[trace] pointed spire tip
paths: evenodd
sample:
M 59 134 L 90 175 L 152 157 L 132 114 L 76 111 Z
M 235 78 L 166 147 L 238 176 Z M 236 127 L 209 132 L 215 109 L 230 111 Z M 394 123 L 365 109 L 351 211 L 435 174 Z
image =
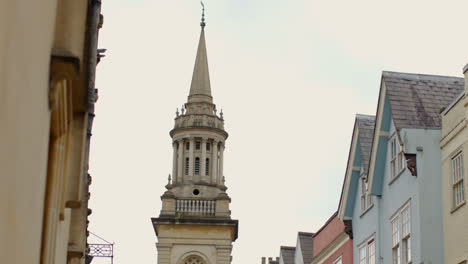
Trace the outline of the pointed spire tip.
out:
M 205 9 L 204 4 L 202 1 L 200 2 L 202 6 L 202 16 L 200 25 L 202 28 L 202 30 L 205 26 L 206 25 L 205 20 Z

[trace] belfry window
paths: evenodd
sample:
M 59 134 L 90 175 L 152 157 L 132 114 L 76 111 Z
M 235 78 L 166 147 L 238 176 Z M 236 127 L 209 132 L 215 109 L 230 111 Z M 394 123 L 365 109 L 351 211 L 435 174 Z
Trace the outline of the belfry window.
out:
M 205 175 L 208 176 L 209 174 L 209 160 L 210 162 L 209 158 L 206 158 L 205 169 Z
M 186 144 L 186 150 L 189 150 L 190 148 L 190 144 L 188 141 Z
M 200 159 L 201 158 L 197 157 L 195 159 L 195 175 L 199 175 L 200 173 Z
M 201 144 L 201 142 L 200 141 L 196 141 L 196 150 L 200 150 Z
M 185 171 L 185 175 L 188 175 L 189 173 L 189 158 L 186 158 Z

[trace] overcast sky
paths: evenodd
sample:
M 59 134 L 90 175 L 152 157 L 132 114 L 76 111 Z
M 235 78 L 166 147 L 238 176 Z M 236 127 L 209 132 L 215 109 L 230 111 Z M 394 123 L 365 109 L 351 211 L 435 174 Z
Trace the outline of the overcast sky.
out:
M 278 256 L 280 245 L 295 246 L 298 231 L 315 232 L 337 210 L 352 132 L 355 113 L 375 114 L 382 70 L 457 76 L 462 77 L 462 68 L 468 61 L 468 1 L 394 0 L 317 1 L 313 0 L 278 1 L 268 0 L 206 0 L 206 37 L 212 92 L 217 109 L 223 109 L 226 129 L 230 135 L 226 143 L 224 171 L 231 201 L 232 218 L 239 220 L 239 238 L 234 244 L 232 264 L 260 263 L 261 256 Z M 100 31 L 99 47 L 109 49 L 98 66 L 96 86 L 99 90 L 90 155 L 90 172 L 93 178 L 90 206 L 93 210 L 89 230 L 115 243 L 115 263 L 156 263 L 156 238 L 150 219 L 159 215 L 161 200 L 168 174 L 172 171 L 172 147 L 169 132 L 174 126 L 175 111 L 187 100 L 199 37 L 201 8 L 198 0 L 103 0 L 104 27 Z

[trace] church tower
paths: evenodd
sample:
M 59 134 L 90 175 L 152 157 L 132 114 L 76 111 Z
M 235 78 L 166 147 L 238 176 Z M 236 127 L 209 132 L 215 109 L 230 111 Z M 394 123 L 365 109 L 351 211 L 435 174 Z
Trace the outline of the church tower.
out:
M 174 128 L 170 132 L 173 148 L 173 169 L 166 186 L 167 190 L 161 197 L 162 203 L 162 208 L 158 218 L 151 218 L 157 238 L 158 264 L 227 264 L 231 263 L 232 242 L 236 240 L 238 232 L 238 220 L 231 220 L 229 207 L 230 199 L 227 193 L 223 173 L 223 154 L 228 133 L 224 129 L 224 121 L 222 111 L 218 116 L 211 92 L 204 29 L 205 25 L 203 13 L 201 25 L 201 32 L 191 85 L 188 99 L 181 111 L 176 113 Z

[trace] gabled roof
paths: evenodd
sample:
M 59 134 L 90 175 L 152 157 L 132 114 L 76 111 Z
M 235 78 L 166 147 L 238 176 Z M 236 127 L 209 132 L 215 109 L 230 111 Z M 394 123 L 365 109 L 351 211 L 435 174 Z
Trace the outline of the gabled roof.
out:
M 402 128 L 440 128 L 441 124 L 440 111 L 451 103 L 464 89 L 464 79 L 457 77 L 416 74 L 392 72 L 383 71 L 382 76 L 382 81 L 385 85 L 395 126 L 399 130 Z
M 448 105 L 464 90 L 464 79 L 456 77 L 392 72 L 387 72 L 383 71 L 382 76 L 376 118 L 376 123 L 370 156 L 368 179 L 369 183 L 369 189 L 372 194 L 379 195 L 381 194 L 382 173 L 378 173 L 378 180 L 374 181 L 375 171 L 380 171 L 385 168 L 386 148 L 386 141 L 379 143 L 381 138 L 388 141 L 388 134 L 392 118 L 398 135 L 402 128 L 413 128 L 440 129 L 441 125 L 440 111 Z
M 298 238 L 300 245 L 301 252 L 303 259 L 303 263 L 307 263 L 307 264 L 311 262 L 313 255 L 313 239 L 314 233 L 300 232 L 298 232 Z
M 296 248 L 294 247 L 281 246 L 280 249 L 280 258 L 282 258 L 284 264 L 294 264 L 295 262 L 295 258 L 294 260 L 295 254 L 295 252 Z
M 357 114 L 355 120 L 352 138 L 348 157 L 347 166 L 343 183 L 338 212 L 338 216 L 341 221 L 345 221 L 345 218 L 349 218 L 354 204 L 355 194 L 357 190 L 358 179 L 360 175 L 360 167 L 363 168 L 366 175 L 369 162 L 375 123 L 375 117 L 370 115 Z M 361 166 L 356 168 L 357 164 Z

